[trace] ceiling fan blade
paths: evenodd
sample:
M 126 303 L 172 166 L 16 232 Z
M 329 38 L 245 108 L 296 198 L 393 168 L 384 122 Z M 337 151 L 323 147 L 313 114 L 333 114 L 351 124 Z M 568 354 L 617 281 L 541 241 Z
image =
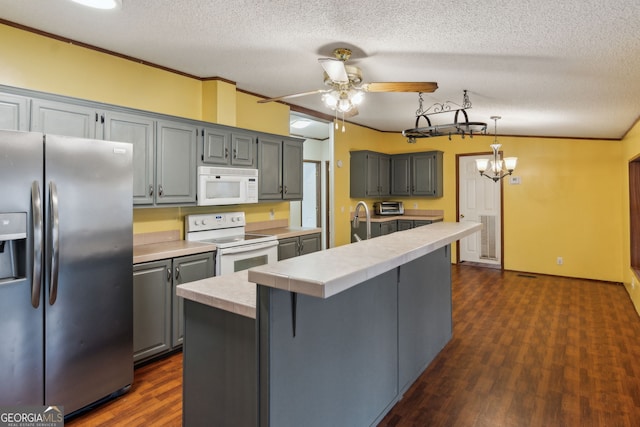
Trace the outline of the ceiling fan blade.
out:
M 329 92 L 325 89 L 318 89 L 316 90 L 288 95 L 272 98 L 259 100 L 256 102 L 261 103 L 266 103 L 286 99 L 299 97 L 316 94 Z
M 434 92 L 438 87 L 437 82 L 374 82 L 370 83 L 366 83 L 362 85 L 362 89 L 366 92 L 423 92 L 427 93 Z
M 343 61 L 339 59 L 333 58 L 319 58 L 318 60 L 322 67 L 332 81 L 339 83 L 348 83 L 349 81 L 348 75 Z

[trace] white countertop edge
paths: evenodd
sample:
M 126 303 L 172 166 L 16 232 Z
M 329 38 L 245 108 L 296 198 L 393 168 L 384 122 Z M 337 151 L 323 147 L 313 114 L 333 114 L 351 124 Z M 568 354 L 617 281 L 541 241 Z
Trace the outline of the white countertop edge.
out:
M 439 222 L 427 226 L 395 233 L 294 258 L 276 263 L 252 268 L 248 273 L 248 281 L 262 285 L 321 298 L 328 298 L 371 278 L 425 255 L 464 237 L 479 231 L 482 227 L 481 223 L 464 222 L 460 223 L 448 222 Z
M 177 286 L 176 293 L 179 296 L 192 301 L 254 319 L 256 318 L 256 285 L 247 280 L 247 271 L 241 271 L 230 275 L 214 277 L 209 278 L 187 283 Z

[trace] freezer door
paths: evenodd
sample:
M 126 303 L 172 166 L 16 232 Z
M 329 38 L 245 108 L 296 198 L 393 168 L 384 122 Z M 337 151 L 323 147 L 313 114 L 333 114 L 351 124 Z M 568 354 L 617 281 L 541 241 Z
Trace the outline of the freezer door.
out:
M 35 256 L 34 250 L 41 247 L 42 239 L 34 235 L 34 220 L 38 221 L 38 215 L 32 214 L 32 205 L 39 209 L 38 193 L 42 191 L 43 149 L 43 135 L 35 133 L 0 131 L 0 213 L 2 217 L 0 245 L 0 334 L 2 341 L 0 348 L 0 406 L 29 405 L 40 405 L 44 403 L 43 390 L 43 307 L 40 283 L 33 281 L 35 266 L 37 277 L 42 258 Z M 25 231 L 24 237 L 20 233 L 21 229 Z
M 80 139 L 45 135 L 45 203 L 47 224 L 46 229 L 45 316 L 45 404 L 64 405 L 65 414 L 69 414 L 130 385 L 133 381 L 132 282 L 132 145 L 127 143 Z

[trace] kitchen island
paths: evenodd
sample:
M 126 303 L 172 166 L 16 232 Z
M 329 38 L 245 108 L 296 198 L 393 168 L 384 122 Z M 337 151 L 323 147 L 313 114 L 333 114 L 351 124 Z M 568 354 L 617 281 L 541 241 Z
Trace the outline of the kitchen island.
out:
M 459 223 L 438 223 L 295 258 L 222 277 L 208 279 L 179 286 L 177 293 L 185 299 L 184 379 L 183 425 L 328 426 L 370 426 L 378 423 L 451 338 L 451 306 L 450 243 L 481 229 L 479 224 Z

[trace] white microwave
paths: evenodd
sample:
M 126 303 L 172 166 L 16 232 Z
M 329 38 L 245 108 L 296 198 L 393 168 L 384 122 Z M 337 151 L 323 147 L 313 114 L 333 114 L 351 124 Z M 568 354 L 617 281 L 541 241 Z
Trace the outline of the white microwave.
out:
M 198 170 L 197 193 L 197 205 L 203 206 L 258 203 L 258 169 L 232 168 L 199 166 Z

